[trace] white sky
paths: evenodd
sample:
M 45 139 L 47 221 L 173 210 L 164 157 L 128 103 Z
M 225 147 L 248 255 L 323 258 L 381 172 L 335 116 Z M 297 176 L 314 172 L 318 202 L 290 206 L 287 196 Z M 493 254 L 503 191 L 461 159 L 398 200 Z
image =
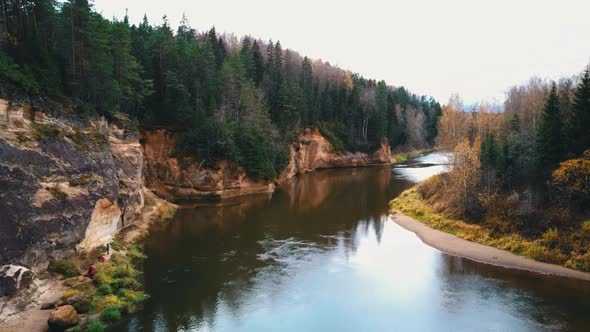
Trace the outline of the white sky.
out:
M 160 24 L 162 16 L 166 13 L 171 24 L 176 27 L 184 11 L 194 29 L 204 31 L 214 25 L 218 32 L 232 32 L 239 36 L 247 34 L 264 39 L 280 40 L 282 45 L 312 58 L 320 58 L 369 78 L 382 79 L 395 86 L 404 85 L 415 93 L 431 95 L 444 104 L 452 92 L 459 92 L 467 105 L 482 100 L 503 101 L 504 93 L 510 86 L 524 82 L 534 75 L 546 78 L 557 78 L 579 73 L 590 60 L 590 0 L 445 0 L 382 0 L 289 0 L 215 0 L 199 1 L 95 0 L 95 8 L 107 18 L 123 16 L 128 7 L 131 23 L 139 22 L 145 13 L 152 24 Z

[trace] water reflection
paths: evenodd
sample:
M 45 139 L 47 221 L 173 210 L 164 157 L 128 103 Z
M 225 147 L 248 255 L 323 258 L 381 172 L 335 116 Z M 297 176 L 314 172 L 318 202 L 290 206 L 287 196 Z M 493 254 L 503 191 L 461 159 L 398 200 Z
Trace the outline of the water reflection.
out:
M 451 159 L 451 153 L 431 153 L 408 161 L 400 165 L 396 165 L 394 168 L 394 172 L 397 177 L 407 179 L 416 182 L 421 182 L 434 175 L 449 171 Z
M 217 206 L 202 206 L 180 210 L 175 220 L 155 230 L 145 244 L 149 256 L 145 268 L 146 287 L 152 298 L 143 311 L 113 329 L 136 331 L 381 331 L 387 330 L 452 331 L 498 330 L 502 331 L 581 330 L 590 325 L 590 288 L 588 283 L 543 276 L 493 267 L 446 255 L 423 244 L 414 234 L 404 230 L 387 218 L 388 201 L 413 184 L 407 178 L 387 167 L 322 171 L 302 176 L 283 186 L 274 195 L 243 198 Z M 419 169 L 429 169 L 419 164 L 404 170 Z

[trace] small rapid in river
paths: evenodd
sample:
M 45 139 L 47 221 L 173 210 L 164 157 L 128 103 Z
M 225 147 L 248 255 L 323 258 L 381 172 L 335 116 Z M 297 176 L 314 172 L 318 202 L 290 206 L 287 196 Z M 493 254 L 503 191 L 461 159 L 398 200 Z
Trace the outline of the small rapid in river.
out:
M 174 221 L 155 228 L 146 242 L 145 285 L 151 298 L 142 311 L 112 328 L 118 331 L 317 331 L 534 331 L 555 330 L 582 331 L 590 326 L 590 283 L 494 267 L 447 255 L 422 243 L 416 236 L 391 221 L 388 216 L 388 202 L 414 184 L 447 169 L 448 155 L 432 153 L 393 167 L 354 168 L 318 171 L 300 176 L 283 185 L 271 196 L 250 196 L 219 204 L 180 209 Z

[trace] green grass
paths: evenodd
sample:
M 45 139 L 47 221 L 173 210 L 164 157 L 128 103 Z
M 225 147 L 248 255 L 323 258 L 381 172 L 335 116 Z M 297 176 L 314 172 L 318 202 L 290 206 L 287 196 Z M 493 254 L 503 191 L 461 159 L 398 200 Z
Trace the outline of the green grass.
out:
M 119 320 L 125 315 L 135 312 L 140 305 L 150 297 L 142 290 L 142 273 L 139 268 L 142 262 L 146 257 L 142 251 L 142 247 L 138 244 L 125 244 L 117 242 L 117 251 L 112 253 L 108 261 L 95 264 L 96 274 L 91 284 L 81 284 L 65 290 L 63 294 L 64 298 L 69 297 L 81 292 L 85 292 L 91 296 L 93 300 L 88 304 L 89 314 L 99 314 L 101 322 L 91 324 L 85 327 L 81 326 L 81 330 L 93 331 L 101 331 L 105 329 L 107 324 Z M 72 265 L 73 259 L 62 261 L 57 261 L 51 265 L 60 271 L 70 271 L 73 275 Z M 80 275 L 77 270 L 75 275 Z
M 119 307 L 114 305 L 107 305 L 103 310 L 100 315 L 101 320 L 107 322 L 113 322 L 121 319 L 122 316 Z
M 88 332 L 102 332 L 106 329 L 106 325 L 102 322 L 100 321 L 94 321 L 89 324 L 86 330 Z

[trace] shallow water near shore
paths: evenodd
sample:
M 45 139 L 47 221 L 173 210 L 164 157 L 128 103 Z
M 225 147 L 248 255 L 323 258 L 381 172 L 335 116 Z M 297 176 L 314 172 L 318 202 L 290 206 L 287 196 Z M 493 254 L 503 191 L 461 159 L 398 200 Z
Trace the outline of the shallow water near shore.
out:
M 143 310 L 111 328 L 115 331 L 539 331 L 547 330 L 588 331 L 590 327 L 590 282 L 554 277 L 491 266 L 447 255 L 422 243 L 417 236 L 394 223 L 388 217 L 388 202 L 418 181 L 445 170 L 445 155 L 434 153 L 414 159 L 395 167 L 356 168 L 318 171 L 300 176 L 281 186 L 273 195 L 244 197 L 221 204 L 180 209 L 174 221 L 154 229 L 146 241 L 145 288 L 152 297 Z

